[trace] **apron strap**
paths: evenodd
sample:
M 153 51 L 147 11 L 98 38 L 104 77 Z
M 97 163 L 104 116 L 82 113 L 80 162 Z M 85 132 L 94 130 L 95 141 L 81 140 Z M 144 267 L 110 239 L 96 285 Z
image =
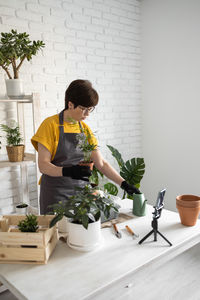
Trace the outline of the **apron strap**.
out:
M 62 110 L 59 114 L 59 125 L 60 135 L 63 135 L 64 133 L 64 110 Z M 84 132 L 81 122 L 79 120 L 79 125 L 81 133 L 85 133 Z

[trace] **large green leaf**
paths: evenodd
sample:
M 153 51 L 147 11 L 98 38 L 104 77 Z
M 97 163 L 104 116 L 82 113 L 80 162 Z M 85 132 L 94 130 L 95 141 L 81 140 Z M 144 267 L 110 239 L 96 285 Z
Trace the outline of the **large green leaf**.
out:
M 145 172 L 145 166 L 144 159 L 142 158 L 132 158 L 132 159 L 127 161 L 123 166 L 121 169 L 120 174 L 129 184 L 134 184 L 132 185 L 140 184 L 140 182 L 142 179 Z
M 107 182 L 104 186 L 104 190 L 105 190 L 110 194 L 116 196 L 117 196 L 118 192 L 118 188 L 114 184 L 109 182 L 108 184 Z
M 63 218 L 63 214 L 59 215 L 57 215 L 51 220 L 50 225 L 50 229 L 52 227 L 59 221 Z
M 116 159 L 121 170 L 122 166 L 123 168 L 124 162 L 120 153 L 117 149 L 109 145 L 107 145 L 107 146 L 111 152 L 113 157 Z

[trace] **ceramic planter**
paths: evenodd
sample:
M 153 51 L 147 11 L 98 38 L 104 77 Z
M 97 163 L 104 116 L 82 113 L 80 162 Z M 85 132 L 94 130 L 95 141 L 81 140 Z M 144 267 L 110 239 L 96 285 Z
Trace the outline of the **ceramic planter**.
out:
M 19 79 L 6 79 L 6 88 L 7 94 L 9 98 L 14 99 L 20 98 L 24 96 L 23 85 L 21 80 Z
M 28 204 L 20 204 L 16 206 L 16 214 L 21 215 L 26 215 L 27 214 Z
M 147 200 L 145 200 L 145 197 L 143 193 L 139 194 L 134 194 L 133 197 L 133 209 L 132 211 L 134 215 L 139 216 L 145 216 L 146 214 L 146 204 Z
M 91 251 L 95 249 L 101 245 L 101 224 L 99 219 L 97 222 L 89 223 L 88 225 L 88 229 L 85 229 L 82 224 L 77 224 L 69 222 L 68 226 L 69 230 L 67 242 L 68 246 L 76 250 L 81 251 Z
M 69 230 L 69 224 L 68 219 L 64 216 L 58 223 L 58 232 L 68 234 Z
M 183 225 L 188 226 L 193 226 L 196 224 L 200 211 L 200 197 L 193 195 L 180 195 L 176 197 L 176 206 L 180 216 L 181 222 Z

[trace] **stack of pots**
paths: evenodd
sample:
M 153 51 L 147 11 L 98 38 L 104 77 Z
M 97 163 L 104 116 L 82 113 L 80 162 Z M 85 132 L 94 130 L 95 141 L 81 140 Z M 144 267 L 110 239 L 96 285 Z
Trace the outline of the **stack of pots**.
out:
M 186 226 L 193 226 L 196 224 L 200 211 L 200 198 L 199 196 L 191 195 L 180 195 L 176 197 L 176 206 L 178 210 L 182 224 Z

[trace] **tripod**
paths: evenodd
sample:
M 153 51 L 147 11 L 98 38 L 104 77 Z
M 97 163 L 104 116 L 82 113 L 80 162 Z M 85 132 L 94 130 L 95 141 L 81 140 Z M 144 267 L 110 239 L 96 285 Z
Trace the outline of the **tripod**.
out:
M 154 241 L 157 241 L 157 233 L 168 243 L 169 243 L 170 246 L 172 246 L 171 242 L 168 241 L 167 238 L 158 231 L 158 223 L 156 215 L 155 213 L 152 214 L 155 214 L 155 216 L 154 216 L 151 224 L 153 229 L 143 238 L 137 243 L 141 244 L 152 234 L 154 234 Z

